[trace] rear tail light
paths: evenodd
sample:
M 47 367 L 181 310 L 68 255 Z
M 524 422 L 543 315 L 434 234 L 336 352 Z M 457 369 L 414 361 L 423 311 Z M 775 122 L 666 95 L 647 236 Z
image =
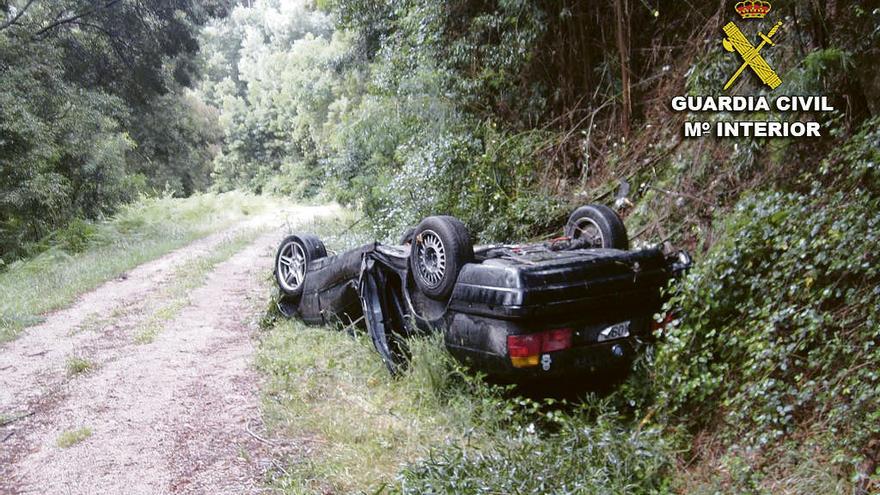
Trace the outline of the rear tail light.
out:
M 570 348 L 572 343 L 572 329 L 559 329 L 546 332 L 542 335 L 544 336 L 541 349 L 543 353 L 558 351 Z
M 508 336 L 507 342 L 509 355 L 513 366 L 519 368 L 538 366 L 540 354 L 564 350 L 570 348 L 572 344 L 572 329 L 557 329 L 538 333 Z
M 508 352 L 513 366 L 519 368 L 537 366 L 539 361 L 539 355 L 542 343 L 542 339 L 540 334 L 528 334 L 520 335 L 508 336 Z
M 538 354 L 540 353 L 542 341 L 541 334 L 529 334 L 523 335 L 508 336 L 508 352 L 511 357 L 525 357 Z

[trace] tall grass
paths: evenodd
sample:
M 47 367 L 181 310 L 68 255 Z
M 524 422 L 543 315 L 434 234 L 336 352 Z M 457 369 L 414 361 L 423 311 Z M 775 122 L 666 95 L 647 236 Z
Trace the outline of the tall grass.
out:
M 641 429 L 617 413 L 606 400 L 587 398 L 583 404 L 535 402 L 484 382 L 460 366 L 446 351 L 439 336 L 411 340 L 413 357 L 406 374 L 392 379 L 366 337 L 288 321 L 271 329 L 262 340 L 257 366 L 267 377 L 263 408 L 270 428 L 295 439 L 304 450 L 290 459 L 283 473 L 271 481 L 274 487 L 285 493 L 342 492 L 443 493 L 667 493 L 672 462 L 670 447 L 657 427 Z
M 271 203 L 270 199 L 237 192 L 221 194 L 203 194 L 184 199 L 165 197 L 143 199 L 122 209 L 118 214 L 102 223 L 75 222 L 68 228 L 45 240 L 40 253 L 32 258 L 11 263 L 0 274 L 0 342 L 12 339 L 24 328 L 40 322 L 45 313 L 68 305 L 78 296 L 140 264 L 158 257 L 197 239 L 226 228 L 248 216 L 265 210 Z
M 289 493 L 322 491 L 328 489 L 346 492 L 378 487 L 391 480 L 404 461 L 417 459 L 431 445 L 463 437 L 465 429 L 459 413 L 441 414 L 441 403 L 429 393 L 430 389 L 419 390 L 410 379 L 392 380 L 366 337 L 355 337 L 321 328 L 308 328 L 299 323 L 283 323 L 271 330 L 262 343 L 257 365 L 269 377 L 265 395 L 265 413 L 270 426 L 281 433 L 296 438 L 308 448 L 310 455 L 289 464 L 288 475 L 275 480 L 274 484 Z

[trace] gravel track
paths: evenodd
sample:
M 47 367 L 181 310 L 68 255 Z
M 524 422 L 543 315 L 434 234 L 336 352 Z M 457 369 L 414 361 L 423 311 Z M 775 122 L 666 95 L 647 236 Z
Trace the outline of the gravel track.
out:
M 263 437 L 259 403 L 259 379 L 252 366 L 253 336 L 265 299 L 265 278 L 271 270 L 273 250 L 283 233 L 282 222 L 298 223 L 335 211 L 326 207 L 303 208 L 256 218 L 235 228 L 203 239 L 130 271 L 125 277 L 107 283 L 80 298 L 70 307 L 49 315 L 44 323 L 26 330 L 17 340 L 0 345 L 0 411 L 8 424 L 0 426 L 0 493 L 56 494 L 262 493 L 264 475 L 274 462 L 270 443 Z M 137 343 L 136 332 L 162 303 L 163 288 L 174 283 L 176 269 L 188 261 L 210 254 L 211 250 L 245 229 L 268 231 L 206 275 L 205 283 L 189 293 L 188 303 L 166 321 L 151 343 Z M 65 449 L 57 446 L 58 435 L 76 428 L 89 428 L 93 433 L 83 441 Z M 80 356 L 96 364 L 94 371 L 71 377 L 65 366 L 70 356 Z

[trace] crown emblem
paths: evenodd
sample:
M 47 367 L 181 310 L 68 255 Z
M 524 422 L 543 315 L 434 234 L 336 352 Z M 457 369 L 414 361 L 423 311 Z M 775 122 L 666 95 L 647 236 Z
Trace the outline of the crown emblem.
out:
M 735 6 L 735 10 L 740 14 L 743 19 L 762 19 L 771 11 L 772 7 L 769 2 L 760 0 L 746 0 L 738 2 Z

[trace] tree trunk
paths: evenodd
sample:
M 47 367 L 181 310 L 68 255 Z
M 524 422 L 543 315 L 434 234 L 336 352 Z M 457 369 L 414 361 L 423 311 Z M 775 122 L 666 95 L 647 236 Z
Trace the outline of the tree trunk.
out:
M 616 22 L 616 37 L 620 59 L 621 73 L 622 92 L 621 127 L 625 136 L 629 135 L 632 112 L 632 103 L 630 77 L 630 42 L 628 4 L 627 0 L 615 0 L 614 3 Z

